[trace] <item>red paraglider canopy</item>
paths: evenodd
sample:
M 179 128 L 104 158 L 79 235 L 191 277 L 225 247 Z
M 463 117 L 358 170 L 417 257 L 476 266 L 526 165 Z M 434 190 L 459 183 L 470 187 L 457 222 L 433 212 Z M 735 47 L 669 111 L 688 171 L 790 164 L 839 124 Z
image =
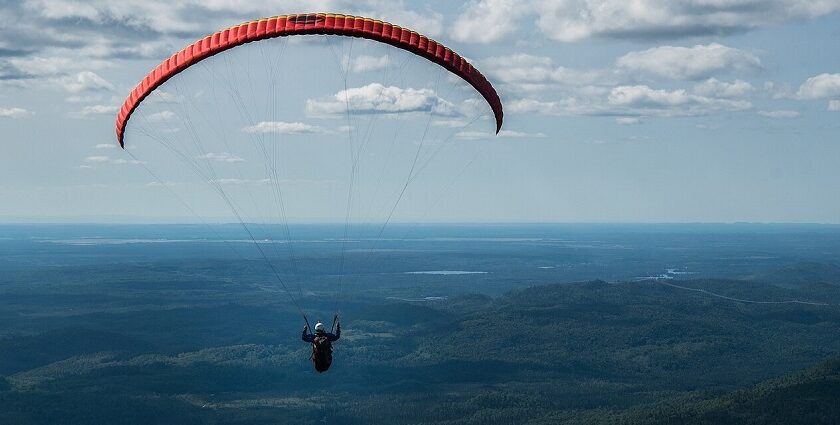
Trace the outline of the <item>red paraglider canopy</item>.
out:
M 124 147 L 124 134 L 127 123 L 132 113 L 150 93 L 173 76 L 204 59 L 234 47 L 254 41 L 285 36 L 313 34 L 358 37 L 389 44 L 423 57 L 443 67 L 471 84 L 487 101 L 495 115 L 497 133 L 501 128 L 503 120 L 503 109 L 499 96 L 486 78 L 465 59 L 448 48 L 425 36 L 393 24 L 368 18 L 336 14 L 311 13 L 278 16 L 245 23 L 212 34 L 188 46 L 161 63 L 140 82 L 123 103 L 116 121 L 116 134 L 120 145 Z

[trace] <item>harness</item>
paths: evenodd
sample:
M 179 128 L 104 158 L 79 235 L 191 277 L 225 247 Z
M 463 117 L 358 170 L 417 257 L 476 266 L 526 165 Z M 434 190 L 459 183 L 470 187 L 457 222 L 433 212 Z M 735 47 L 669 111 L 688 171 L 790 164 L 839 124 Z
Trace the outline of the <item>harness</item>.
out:
M 332 347 L 331 342 L 326 334 L 317 335 L 316 333 L 312 343 L 312 353 L 310 358 L 313 362 L 317 371 L 321 372 L 325 371 L 330 367 L 332 360 Z

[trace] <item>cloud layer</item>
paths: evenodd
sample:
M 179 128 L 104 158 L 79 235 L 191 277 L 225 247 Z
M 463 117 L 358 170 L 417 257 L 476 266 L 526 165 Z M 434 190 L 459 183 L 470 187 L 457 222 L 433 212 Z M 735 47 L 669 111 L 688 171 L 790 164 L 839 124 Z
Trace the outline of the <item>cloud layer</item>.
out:
M 791 20 L 819 17 L 840 9 L 840 1 L 836 0 L 647 0 L 525 0 L 516 2 L 505 0 L 472 0 L 465 6 L 452 31 L 453 38 L 463 42 L 490 42 L 499 40 L 526 25 L 529 19 L 543 36 L 562 42 L 574 42 L 589 38 L 610 38 L 652 40 L 674 39 L 701 36 L 717 36 L 742 32 L 769 25 Z

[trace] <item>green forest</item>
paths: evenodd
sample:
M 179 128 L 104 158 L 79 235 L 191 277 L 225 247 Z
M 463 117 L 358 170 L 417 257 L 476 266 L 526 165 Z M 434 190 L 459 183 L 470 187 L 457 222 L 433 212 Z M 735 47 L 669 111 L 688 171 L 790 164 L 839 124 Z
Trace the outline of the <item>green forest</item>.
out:
M 839 359 L 811 367 L 840 353 L 840 310 L 826 305 L 736 303 L 654 281 L 616 282 L 595 281 L 530 287 L 494 297 L 474 293 L 421 303 L 360 297 L 347 302 L 343 337 L 336 345 L 334 367 L 323 376 L 313 373 L 292 312 L 281 304 L 241 292 L 234 301 L 219 296 L 231 290 L 199 278 L 184 277 L 177 287 L 197 295 L 193 305 L 149 306 L 150 299 L 129 301 L 121 296 L 94 301 L 111 305 L 106 313 L 75 302 L 90 313 L 72 314 L 60 307 L 37 311 L 32 304 L 50 297 L 26 295 L 23 290 L 7 291 L 4 315 L 29 322 L 0 339 L 0 405 L 4 424 L 67 423 L 346 423 L 447 424 L 566 423 L 677 424 L 838 423 Z M 840 287 L 823 282 L 782 286 L 757 280 L 697 280 L 680 281 L 680 285 L 735 297 L 753 293 L 776 300 L 818 294 L 825 301 L 840 301 Z M 93 286 L 126 285 L 113 293 L 134 293 L 139 285 L 153 288 L 160 275 L 132 275 L 132 283 L 101 282 Z M 66 294 L 53 299 L 60 304 L 72 299 Z M 171 299 L 183 299 L 170 284 Z M 90 292 L 90 284 L 76 289 Z

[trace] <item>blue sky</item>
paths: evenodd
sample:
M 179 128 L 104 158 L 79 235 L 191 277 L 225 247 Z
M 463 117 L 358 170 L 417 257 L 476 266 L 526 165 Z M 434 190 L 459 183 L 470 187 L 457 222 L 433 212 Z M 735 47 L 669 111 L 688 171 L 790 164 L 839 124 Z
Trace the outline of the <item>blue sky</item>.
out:
M 453 146 L 411 186 L 395 211 L 395 221 L 522 222 L 840 222 L 840 10 L 840 0 L 544 1 L 241 1 L 119 1 L 26 0 L 0 3 L 0 182 L 0 221 L 184 221 L 192 215 L 148 175 L 148 167 L 177 189 L 186 176 L 167 171 L 162 158 L 135 142 L 137 160 L 114 147 L 113 119 L 126 94 L 158 62 L 199 37 L 247 20 L 280 14 L 314 11 L 345 12 L 387 20 L 432 36 L 470 59 L 497 87 L 507 111 L 502 137 L 488 137 L 487 125 L 447 130 Z M 306 146 L 296 139 L 337 138 L 342 122 L 322 106 L 341 90 L 340 73 L 314 72 L 288 66 L 310 85 L 283 92 L 301 108 L 284 111 L 287 116 L 254 119 L 252 124 L 290 141 L 284 153 L 294 160 L 284 164 L 295 177 L 283 180 L 293 219 L 341 221 L 344 187 L 340 162 L 304 169 L 311 155 L 339 155 L 337 145 Z M 346 43 L 339 45 L 361 106 L 373 94 L 390 93 L 386 126 L 410 127 L 419 116 L 402 102 L 428 107 L 441 132 L 447 121 L 464 121 L 465 117 L 432 112 L 442 104 L 460 105 L 458 83 L 446 79 L 443 84 L 422 80 L 423 66 L 399 80 L 377 81 L 378 71 L 396 67 L 377 46 L 351 51 Z M 196 195 L 188 203 L 214 217 L 226 215 L 217 200 Z M 246 168 L 254 161 L 218 157 L 225 152 L 216 149 L 206 160 Z M 404 169 L 385 167 L 385 180 L 405 181 Z M 310 56 L 326 51 L 323 44 L 314 43 Z M 235 123 L 231 128 L 245 134 L 249 123 Z M 201 91 L 185 82 L 180 89 L 193 94 Z M 388 215 L 389 197 L 378 216 Z M 169 105 L 147 115 L 175 110 Z M 181 193 L 195 193 L 184 184 Z

